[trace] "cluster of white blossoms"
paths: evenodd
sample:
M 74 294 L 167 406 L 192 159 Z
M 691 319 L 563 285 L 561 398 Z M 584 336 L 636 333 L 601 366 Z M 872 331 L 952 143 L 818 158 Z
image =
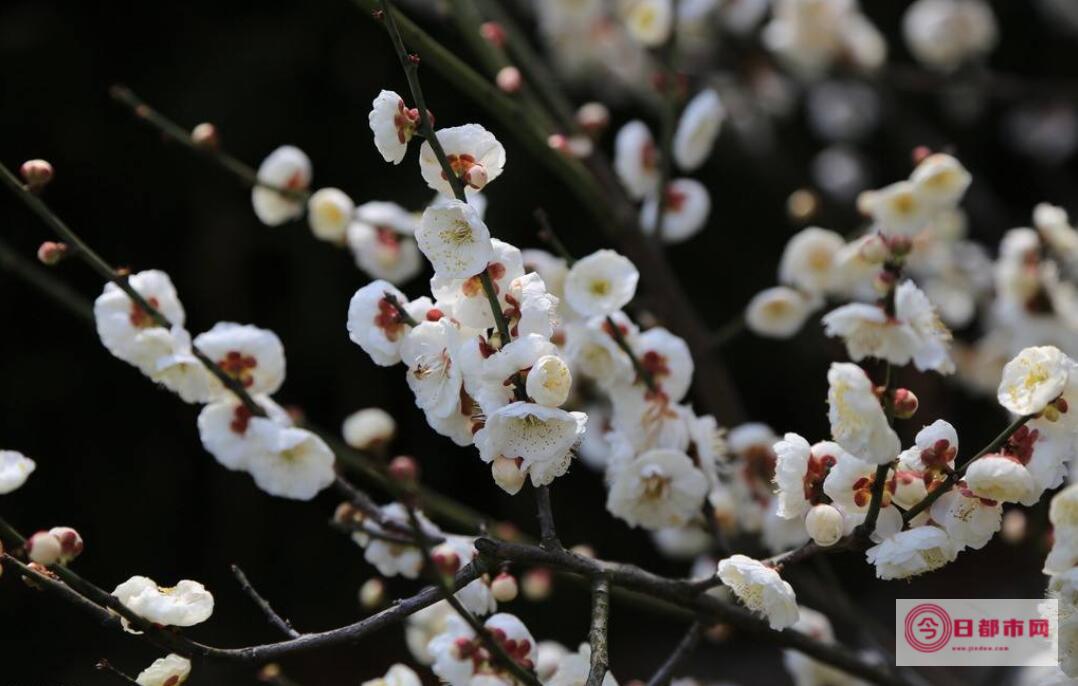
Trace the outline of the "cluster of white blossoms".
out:
M 763 43 L 790 71 L 804 78 L 814 78 L 824 74 L 833 64 L 842 63 L 866 72 L 877 70 L 887 59 L 887 46 L 882 34 L 860 10 L 857 0 L 774 0 L 771 19 L 762 32 Z
M 167 318 L 170 328 L 111 282 L 93 304 L 99 339 L 112 354 L 134 366 L 151 379 L 175 393 L 186 402 L 205 405 L 198 418 L 198 428 L 203 445 L 225 468 L 249 472 L 261 489 L 275 496 L 308 500 L 334 481 L 333 452 L 315 433 L 293 426 L 289 414 L 270 398 L 282 385 L 285 375 L 285 356 L 282 344 L 274 332 L 249 325 L 221 322 L 193 339 L 184 327 L 185 313 L 172 282 L 166 273 L 151 269 L 129 276 L 127 282 L 153 310 Z M 203 364 L 213 364 L 222 374 L 244 389 L 264 416 L 259 416 Z
M 1053 543 L 1044 565 L 1044 573 L 1049 576 L 1047 591 L 1048 597 L 1057 599 L 1058 605 L 1058 620 L 1059 670 L 1069 677 L 1078 678 L 1078 483 L 1064 489 L 1055 495 L 1050 503 L 1049 518 L 1052 526 Z M 1073 683 L 1068 681 L 1059 683 Z
M 613 165 L 619 179 L 631 198 L 643 202 L 640 218 L 641 228 L 648 233 L 655 233 L 661 219 L 661 237 L 664 242 L 676 243 L 688 240 L 704 228 L 711 210 L 711 196 L 703 184 L 693 178 L 673 178 L 662 190 L 660 152 L 652 133 L 643 121 L 633 120 L 624 125 L 616 135 Z M 726 115 L 724 107 L 717 92 L 709 88 L 699 92 L 684 107 L 672 140 L 671 150 L 673 161 L 682 171 L 689 172 L 699 169 L 710 155 Z
M 781 285 L 761 291 L 749 302 L 744 316 L 749 329 L 761 336 L 784 338 L 792 337 L 828 299 L 859 301 L 831 313 L 825 321 L 829 334 L 844 336 L 855 360 L 877 352 L 901 365 L 916 357 L 919 368 L 947 372 L 951 366 L 942 345 L 950 338 L 941 321 L 963 326 L 974 314 L 976 293 L 984 290 L 984 279 L 974 288 L 962 265 L 970 262 L 968 244 L 960 240 L 964 219 L 957 207 L 971 182 L 970 173 L 952 156 L 939 153 L 926 156 L 907 179 L 861 195 L 857 206 L 873 223 L 859 238 L 848 241 L 834 231 L 811 226 L 794 235 L 786 244 L 777 274 Z M 860 304 L 893 292 L 897 271 L 880 267 L 900 266 L 924 284 L 924 291 L 911 282 L 901 284 L 895 298 L 896 312 L 886 312 L 876 305 Z M 947 305 L 937 312 L 926 294 Z M 984 261 L 976 261 L 983 274 Z

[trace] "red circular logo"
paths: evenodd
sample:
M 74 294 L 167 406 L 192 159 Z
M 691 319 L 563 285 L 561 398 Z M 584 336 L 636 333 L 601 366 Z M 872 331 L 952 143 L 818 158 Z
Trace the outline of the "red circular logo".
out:
M 940 606 L 928 603 L 915 606 L 907 614 L 905 620 L 905 638 L 908 644 L 916 650 L 928 653 L 938 651 L 946 645 L 952 634 L 952 622 L 948 613 Z

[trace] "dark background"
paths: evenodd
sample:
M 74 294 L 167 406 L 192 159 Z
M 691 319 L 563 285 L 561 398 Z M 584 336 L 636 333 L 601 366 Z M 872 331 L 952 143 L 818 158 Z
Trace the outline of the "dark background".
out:
M 220 171 L 156 136 L 108 99 L 107 86 L 120 80 L 183 125 L 214 121 L 229 151 L 253 164 L 283 142 L 301 146 L 314 161 L 314 187 L 337 185 L 358 201 L 386 199 L 417 208 L 429 197 L 411 155 L 399 168 L 382 163 L 365 122 L 371 100 L 381 87 L 404 91 L 404 81 L 383 32 L 346 0 L 153 3 L 10 1 L 0 3 L 0 159 L 11 168 L 32 156 L 50 159 L 57 172 L 46 199 L 114 264 L 167 270 L 179 289 L 193 334 L 221 320 L 253 323 L 277 331 L 287 348 L 289 377 L 277 399 L 302 408 L 318 424 L 333 427 L 358 407 L 378 405 L 396 415 L 402 428 L 394 451 L 417 455 L 428 483 L 489 513 L 533 529 L 533 501 L 527 492 L 514 499 L 497 490 L 472 450 L 461 450 L 427 430 L 398 369 L 377 368 L 347 337 L 344 318 L 349 297 L 365 280 L 346 252 L 314 240 L 302 222 L 270 230 L 256 222 L 246 190 Z M 195 425 L 198 410 L 159 390 L 102 348 L 92 328 L 23 282 L 0 272 L 0 445 L 34 457 L 39 469 L 23 489 L 0 498 L 0 514 L 26 533 L 60 524 L 76 526 L 88 543 L 77 570 L 107 589 L 137 573 L 168 583 L 187 577 L 204 582 L 218 601 L 213 619 L 187 633 L 211 645 L 238 646 L 277 639 L 230 576 L 229 563 L 240 563 L 259 589 L 301 630 L 321 630 L 359 619 L 356 590 L 373 573 L 354 544 L 325 526 L 337 500 L 328 492 L 309 504 L 270 498 L 246 477 L 223 469 L 201 449 Z M 712 192 L 715 208 L 707 232 L 668 252 L 702 316 L 716 328 L 736 315 L 753 293 L 772 284 L 781 246 L 798 227 L 786 217 L 785 198 L 809 176 L 809 160 L 821 146 L 798 110 L 779 130 L 780 146 L 759 157 L 726 132 L 700 176 Z M 1052 166 L 1013 152 L 1000 135 L 1001 115 L 1014 100 L 988 98 L 980 115 L 961 122 L 945 114 L 934 92 L 885 91 L 884 125 L 862 143 L 878 186 L 908 175 L 912 144 L 952 145 L 977 178 L 969 199 L 973 234 L 993 247 L 1006 227 L 1028 223 L 1033 203 L 1045 199 L 1073 208 L 1073 163 Z M 0 686 L 111 683 L 92 666 L 102 656 L 134 675 L 161 654 L 139 640 L 99 630 L 75 609 L 24 587 L 10 571 L 0 582 Z M 826 364 L 841 352 L 812 324 L 791 344 L 742 336 L 724 349 L 750 417 L 812 437 L 825 435 Z M 604 247 L 586 212 L 502 129 L 428 71 L 424 86 L 440 125 L 483 122 L 507 144 L 509 162 L 503 178 L 489 190 L 488 223 L 498 235 L 522 247 L 537 246 L 531 211 L 542 204 L 576 253 Z M 888 626 L 895 596 L 1035 597 L 1042 592 L 1042 540 L 1011 547 L 997 540 L 980 552 L 965 552 L 947 571 L 910 583 L 881 583 L 855 554 L 834 559 L 849 592 Z M 996 2 L 1003 35 L 992 66 L 1023 76 L 1023 96 L 1067 101 L 1075 89 L 1051 81 L 1074 76 L 1073 39 L 1025 3 Z M 599 477 L 578 465 L 552 489 L 559 530 L 567 544 L 591 543 L 601 556 L 638 562 L 668 574 L 686 569 L 656 558 L 647 536 L 604 514 Z M 408 660 L 398 627 L 358 644 L 285 660 L 286 672 L 302 685 L 351 684 L 380 675 L 392 661 Z M 614 604 L 611 635 L 612 664 L 619 681 L 648 677 L 681 635 L 682 623 Z M 903 379 L 921 395 L 923 424 L 944 415 L 959 427 L 965 448 L 981 445 L 997 431 L 1005 418 L 993 403 L 929 377 Z M 686 671 L 708 677 L 784 683 L 777 651 L 736 640 L 698 649 Z M 574 646 L 587 638 L 587 596 L 561 583 L 548 604 L 510 603 L 537 636 Z M 28 257 L 48 234 L 12 197 L 0 197 L 0 236 Z M 255 683 L 254 667 L 196 664 L 191 683 Z M 910 62 L 895 32 L 903 3 L 887 2 L 868 8 L 890 42 L 894 62 Z M 63 264 L 56 273 L 89 299 L 100 292 L 101 282 L 79 263 Z M 826 201 L 817 222 L 845 233 L 858 224 L 849 206 Z M 856 644 L 859 627 L 836 627 Z M 405 290 L 416 295 L 427 288 L 422 277 Z M 394 594 L 414 587 L 395 579 Z

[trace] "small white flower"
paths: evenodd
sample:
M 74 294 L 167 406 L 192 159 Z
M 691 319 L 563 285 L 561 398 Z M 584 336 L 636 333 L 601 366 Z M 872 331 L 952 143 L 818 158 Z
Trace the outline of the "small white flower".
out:
M 405 621 L 405 639 L 407 647 L 415 660 L 423 665 L 429 665 L 434 662 L 434 658 L 427 649 L 428 645 L 433 638 L 445 631 L 450 617 L 457 615 L 448 602 L 443 600 L 422 609 L 407 617 Z
M 416 241 L 410 236 L 401 234 L 385 228 L 357 221 L 348 226 L 346 240 L 358 267 L 374 279 L 385 280 L 395 284 L 401 284 L 409 281 L 418 275 L 423 269 L 423 261 Z
M 344 242 L 347 230 L 355 209 L 354 203 L 350 197 L 341 190 L 334 188 L 322 188 L 311 195 L 308 201 L 307 208 L 308 222 L 313 234 L 319 239 L 336 244 L 340 244 Z
M 928 156 L 920 162 L 911 175 L 909 180 L 916 186 L 918 195 L 933 207 L 944 208 L 956 205 L 965 193 L 972 180 L 972 176 L 957 159 L 950 155 L 939 153 Z
M 375 146 L 386 162 L 398 164 L 402 161 L 407 151 L 407 145 L 418 129 L 420 118 L 417 108 L 407 108 L 403 99 L 394 91 L 382 90 L 372 102 L 372 109 L 368 117 L 369 126 L 373 134 Z
M 194 344 L 226 374 L 234 379 L 251 394 L 272 394 L 279 389 L 285 379 L 285 359 L 283 346 L 276 334 L 271 331 L 253 326 L 222 322 L 194 339 Z M 226 392 L 222 384 L 214 379 L 218 397 Z
M 969 465 L 965 475 L 965 480 L 970 491 L 980 497 L 1001 502 L 1014 502 L 1027 501 L 1037 493 L 1037 486 L 1033 477 L 1023 464 L 1011 456 L 1000 454 L 990 454 L 980 458 Z
M 723 583 L 730 588 L 742 603 L 751 610 L 767 619 L 772 629 L 779 630 L 793 625 L 798 619 L 798 607 L 793 589 L 775 570 L 754 559 L 738 554 L 718 562 L 718 574 Z
M 628 259 L 614 251 L 603 249 L 575 262 L 569 271 L 565 285 L 565 297 L 571 307 L 580 314 L 586 316 L 610 315 L 619 310 L 631 301 L 635 293 L 639 276 L 637 269 Z
M 458 200 L 452 200 L 439 207 L 429 206 L 424 212 L 416 237 L 420 249 L 434 267 L 437 276 L 448 278 L 467 278 L 482 272 L 492 258 L 494 253 L 489 230 L 480 218 L 474 207 Z
M 804 438 L 795 433 L 788 433 L 773 446 L 776 459 L 774 483 L 777 487 L 777 516 L 788 519 L 799 518 L 815 505 L 824 503 L 822 488 L 827 475 L 845 452 L 836 442 L 821 442 L 811 446 Z
M 807 227 L 791 237 L 784 248 L 779 267 L 779 279 L 781 283 L 793 286 L 806 293 L 818 294 L 830 290 L 834 285 L 837 274 L 836 261 L 840 250 L 846 245 L 842 236 L 833 231 L 816 227 Z
M 392 416 L 380 408 L 373 407 L 359 410 L 348 416 L 344 421 L 342 427 L 342 436 L 348 445 L 359 450 L 368 451 L 384 447 L 392 440 L 396 433 L 397 425 Z
M 135 680 L 139 686 L 178 686 L 186 682 L 191 672 L 191 661 L 177 654 L 170 654 L 167 656 L 156 660 L 147 668 L 138 674 Z
M 930 470 L 945 471 L 953 468 L 959 445 L 957 432 L 949 422 L 940 419 L 922 428 L 915 437 L 915 448 L 902 452 L 902 464 L 909 469 L 921 472 Z
M 1053 346 L 1043 346 L 1024 349 L 1004 367 L 1002 377 L 998 391 L 998 400 L 1003 407 L 1018 415 L 1028 415 L 1040 412 L 1061 395 L 1075 366 L 1074 362 L 1061 351 Z
M 877 465 L 887 464 L 896 458 L 901 448 L 898 437 L 891 428 L 871 382 L 864 370 L 852 363 L 833 363 L 828 373 L 829 390 L 828 398 L 831 433 L 837 443 L 850 453 Z
M 165 626 L 189 627 L 204 622 L 211 616 L 214 606 L 214 598 L 201 583 L 190 580 L 182 580 L 173 587 L 160 587 L 152 579 L 141 576 L 135 576 L 117 586 L 112 594 L 122 604 L 137 615 L 154 624 Z
M 307 430 L 283 426 L 270 421 L 253 421 L 249 429 L 253 439 L 265 447 L 263 452 L 249 459 L 246 468 L 259 488 L 271 495 L 298 500 L 309 500 L 333 483 L 335 476 L 334 465 L 335 457 L 332 451 L 319 436 Z
M 571 450 L 584 432 L 587 416 L 580 412 L 568 412 L 531 403 L 514 402 L 499 409 L 489 416 L 484 427 L 475 434 L 475 443 L 484 462 L 491 463 L 498 457 L 519 461 L 519 470 L 528 472 L 534 486 L 547 485 L 567 470 L 572 458 Z
M 526 383 L 526 392 L 533 401 L 549 407 L 560 407 L 567 400 L 572 384 L 572 376 L 569 367 L 560 356 L 547 354 L 539 358 L 528 373 Z
M 299 149 L 293 146 L 282 146 L 273 151 L 262 163 L 257 172 L 258 181 L 274 188 L 255 186 L 252 190 L 252 203 L 256 215 L 261 222 L 269 226 L 276 226 L 301 216 L 304 211 L 304 203 L 299 199 L 286 196 L 273 189 L 283 189 L 291 191 L 305 191 L 310 183 L 312 171 L 309 158 Z
M 876 480 L 876 466 L 847 453 L 838 455 L 836 464 L 830 469 L 823 483 L 823 492 L 832 500 L 832 504 L 844 514 L 847 533 L 863 522 L 870 506 Z M 893 506 L 894 482 L 889 473 L 882 488 L 879 512 L 876 527 L 872 534 L 873 540 L 880 540 L 900 530 L 903 524 L 901 513 Z
M 513 279 L 510 283 L 505 299 L 510 306 L 505 313 L 513 336 L 525 336 L 531 334 L 538 334 L 548 339 L 552 337 L 559 323 L 558 310 L 560 299 L 548 291 L 545 282 L 539 274 L 532 272 Z
M 364 559 L 375 567 L 381 575 L 388 577 L 399 575 L 411 579 L 417 578 L 424 564 L 424 557 L 421 550 L 415 546 L 405 545 L 368 535 L 362 531 L 357 531 L 352 534 L 353 541 L 364 548 Z M 405 527 L 411 527 L 411 519 L 407 510 L 400 502 L 394 502 L 381 507 L 382 520 Z M 443 533 L 420 512 L 416 511 L 416 517 L 423 532 L 429 537 L 436 538 Z M 364 526 L 377 534 L 393 533 L 391 529 L 389 533 L 372 520 L 366 520 Z
M 480 190 L 502 173 L 506 159 L 505 149 L 491 133 L 477 123 L 437 130 L 435 134 L 441 144 L 449 164 L 464 186 Z M 453 197 L 453 191 L 429 143 L 425 140 L 421 147 L 419 162 L 422 175 L 430 188 L 448 197 Z
M 478 661 L 473 659 L 473 653 L 484 646 L 469 625 L 456 614 L 447 619 L 444 631 L 432 639 L 428 646 L 428 651 L 434 659 L 431 669 L 442 680 L 452 686 L 511 686 L 516 682 L 504 667 L 493 661 Z M 489 633 L 521 667 L 530 671 L 534 669 L 538 655 L 534 639 L 524 624 L 515 616 L 505 613 L 498 613 L 484 621 L 484 627 Z
M 446 304 L 452 307 L 452 316 L 464 326 L 481 330 L 494 328 L 495 321 L 490 302 L 482 285 L 480 274 L 485 270 L 497 294 L 499 305 L 503 312 L 514 309 L 519 303 L 510 303 L 509 298 L 513 295 L 511 283 L 524 276 L 523 260 L 520 250 L 511 244 L 495 239 L 491 239 L 492 253 L 488 256 L 487 261 L 475 274 L 460 278 L 446 276 L 438 271 L 430 281 L 432 294 L 439 304 Z
M 877 229 L 882 233 L 888 235 L 913 236 L 925 228 L 932 216 L 932 207 L 925 200 L 916 185 L 908 181 L 900 181 L 873 192 L 867 209 L 877 224 Z
M 662 231 L 662 240 L 667 243 L 680 243 L 692 237 L 705 227 L 711 208 L 711 199 L 706 187 L 698 181 L 689 178 L 673 179 L 661 195 L 664 205 Z M 659 199 L 656 194 L 646 200 L 641 211 L 641 226 L 646 233 L 654 234 L 658 219 Z
M 497 602 L 493 594 L 489 579 L 479 578 L 474 580 L 456 592 L 456 596 L 467 610 L 476 616 L 484 616 L 493 613 L 497 608 Z M 474 545 L 474 538 L 463 536 L 445 536 L 445 542 L 439 545 L 431 554 L 437 555 L 441 551 L 452 553 L 458 562 L 457 571 L 461 567 L 472 562 L 477 554 Z
M 200 413 L 197 421 L 200 438 L 204 448 L 221 464 L 229 470 L 245 470 L 253 459 L 264 454 L 265 448 L 254 436 L 250 429 L 252 423 L 256 424 L 264 422 L 279 426 L 291 426 L 291 420 L 287 412 L 267 396 L 254 396 L 255 402 L 266 411 L 268 418 L 255 417 L 237 398 L 227 397 L 205 406 Z
M 702 91 L 692 98 L 684 108 L 673 139 L 673 153 L 675 161 L 685 172 L 691 172 L 701 167 L 710 154 L 726 116 L 726 111 L 716 91 L 709 88 Z
M 391 666 L 384 676 L 375 679 L 364 681 L 361 686 L 422 686 L 422 681 L 415 671 L 406 665 L 398 663 Z
M 136 366 L 146 374 L 155 372 L 158 358 L 174 353 L 176 334 L 158 325 L 151 315 L 127 296 L 117 285 L 108 282 L 94 304 L 94 315 L 98 334 L 106 349 L 117 358 Z M 128 277 L 128 284 L 176 328 L 182 330 L 185 318 L 185 313 L 169 276 L 160 270 L 147 270 Z
M 959 548 L 943 529 L 931 526 L 923 526 L 896 533 L 866 551 L 866 558 L 869 563 L 875 565 L 878 578 L 886 580 L 907 578 L 938 569 L 953 561 L 957 556 Z
M 686 454 L 678 450 L 658 449 L 644 452 L 617 471 L 610 486 L 607 503 L 608 510 L 631 525 L 652 529 L 682 526 L 699 512 L 708 491 L 707 479 Z
M 663 393 L 673 402 L 681 401 L 687 394 L 692 381 L 694 366 L 690 350 L 684 340 L 661 327 L 654 327 L 635 337 L 631 343 L 631 347 L 640 363 L 651 375 L 654 382 L 660 386 Z
M 944 72 L 951 72 L 968 60 L 987 54 L 996 44 L 998 31 L 995 18 L 989 5 L 981 0 L 919 0 L 909 6 L 903 18 L 903 34 L 909 50 L 917 60 L 929 67 Z
M 778 286 L 763 290 L 755 295 L 748 304 L 744 314 L 747 327 L 757 335 L 781 339 L 793 337 L 803 326 L 806 321 L 818 308 L 821 301 L 810 299 L 794 289 L 783 286 Z
M 613 165 L 619 179 L 633 199 L 640 200 L 653 193 L 658 186 L 660 175 L 658 160 L 658 152 L 652 135 L 646 124 L 638 120 L 633 120 L 624 125 L 616 135 Z
M 437 417 L 447 417 L 456 410 L 460 402 L 460 394 L 463 381 L 460 365 L 454 363 L 450 351 L 455 335 L 455 327 L 447 318 L 436 321 L 423 321 L 408 333 L 400 349 L 401 359 L 408 368 L 406 379 L 416 398 L 417 406 Z
M 1002 505 L 995 501 L 981 498 L 975 495 L 968 489 L 960 485 L 941 496 L 930 509 L 932 519 L 943 528 L 954 541 L 961 545 L 974 549 L 981 549 L 1002 526 Z
M 391 366 L 400 362 L 400 348 L 409 327 L 402 320 L 397 310 L 386 298 L 386 294 L 390 295 L 412 315 L 411 306 L 401 291 L 386 281 L 377 280 L 372 282 L 356 291 L 350 302 L 347 320 L 347 327 L 350 339 L 361 347 L 378 366 Z
M 574 323 L 567 326 L 567 354 L 576 369 L 597 382 L 604 389 L 623 383 L 631 383 L 635 374 L 631 359 L 619 346 L 611 332 L 610 326 L 605 317 L 599 316 L 590 319 L 585 323 Z M 623 337 L 628 341 L 632 341 L 637 333 L 636 326 L 628 317 L 619 311 L 611 316 Z
M 672 0 L 630 0 L 624 12 L 624 19 L 626 28 L 630 36 L 644 45 L 651 47 L 659 46 L 667 40 L 673 27 L 674 15 Z
M 31 459 L 16 451 L 8 450 L 0 450 L 0 495 L 11 493 L 22 486 L 36 467 L 36 463 Z

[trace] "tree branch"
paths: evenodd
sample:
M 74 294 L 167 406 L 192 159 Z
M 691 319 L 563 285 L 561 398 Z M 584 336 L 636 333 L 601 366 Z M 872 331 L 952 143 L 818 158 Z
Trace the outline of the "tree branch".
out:
M 249 596 L 258 608 L 263 612 L 270 624 L 287 636 L 294 638 L 300 637 L 300 633 L 294 629 L 289 621 L 278 614 L 264 597 L 260 595 L 250 582 L 246 575 L 238 565 L 232 564 L 231 570 L 244 593 Z
M 610 605 L 610 582 L 605 576 L 601 575 L 594 578 L 592 582 L 592 612 L 589 638 L 591 657 L 589 672 L 587 677 L 586 686 L 601 686 L 608 671 L 609 666 L 608 649 L 608 628 Z
M 667 686 L 670 682 L 675 670 L 679 665 L 696 647 L 703 633 L 704 627 L 700 622 L 694 622 L 685 635 L 665 661 L 647 682 L 647 686 Z

